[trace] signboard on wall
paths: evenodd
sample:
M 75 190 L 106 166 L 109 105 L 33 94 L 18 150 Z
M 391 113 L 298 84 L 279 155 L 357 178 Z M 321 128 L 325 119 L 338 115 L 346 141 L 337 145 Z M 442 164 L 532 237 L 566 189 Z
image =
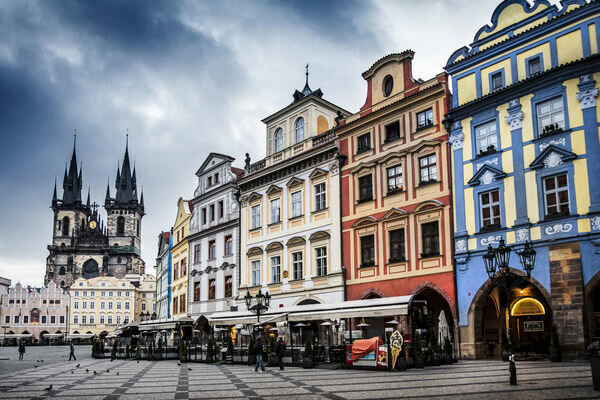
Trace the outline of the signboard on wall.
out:
M 525 321 L 524 324 L 524 331 L 527 332 L 537 332 L 544 331 L 544 325 L 543 321 Z

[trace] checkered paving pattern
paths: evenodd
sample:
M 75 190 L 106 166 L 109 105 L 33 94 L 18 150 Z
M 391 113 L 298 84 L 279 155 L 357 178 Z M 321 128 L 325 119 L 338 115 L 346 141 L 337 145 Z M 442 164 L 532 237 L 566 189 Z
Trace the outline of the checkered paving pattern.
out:
M 156 399 L 382 399 L 410 398 L 511 399 L 579 399 L 600 398 L 600 392 L 593 392 L 590 365 L 584 362 L 521 362 L 517 363 L 519 386 L 508 386 L 508 367 L 506 363 L 491 361 L 464 361 L 457 364 L 396 373 L 375 371 L 287 368 L 283 371 L 267 368 L 266 373 L 256 373 L 252 367 L 243 365 L 212 365 L 191 363 L 178 365 L 177 361 L 164 361 L 160 362 L 86 359 L 80 362 L 80 368 L 75 368 L 76 363 L 61 362 L 0 375 L 0 399 L 42 399 L 47 398 L 99 400 Z

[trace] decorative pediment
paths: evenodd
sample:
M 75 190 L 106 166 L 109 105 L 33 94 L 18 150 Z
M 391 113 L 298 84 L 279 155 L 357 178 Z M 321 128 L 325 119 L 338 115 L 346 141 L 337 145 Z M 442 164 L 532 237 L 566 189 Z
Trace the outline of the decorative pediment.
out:
M 553 168 L 563 163 L 563 162 L 572 160 L 576 158 L 576 154 L 569 151 L 564 148 L 553 145 L 549 145 L 538 155 L 530 165 L 530 167 L 535 169 L 540 168 Z
M 433 199 L 431 200 L 427 200 L 420 203 L 415 207 L 413 211 L 416 212 L 427 211 L 444 207 L 444 204 L 437 200 Z
M 303 245 L 307 242 L 306 241 L 304 238 L 297 236 L 292 238 L 287 241 L 286 246 L 290 247 L 292 246 L 296 246 Z
M 433 140 L 424 140 L 409 150 L 412 153 L 417 153 L 426 148 L 438 147 L 441 142 L 441 140 L 437 139 Z
M 391 220 L 403 217 L 405 217 L 409 214 L 407 211 L 400 208 L 395 208 L 395 207 L 391 209 L 380 219 L 383 221 Z
M 384 157 L 379 160 L 378 161 L 379 164 L 386 164 L 391 161 L 400 161 L 405 154 L 406 154 L 403 150 L 402 152 L 392 152 L 388 154 Z
M 330 238 L 330 234 L 328 232 L 322 231 L 318 231 L 310 235 L 309 240 L 312 241 L 316 241 Z
M 247 256 L 259 255 L 263 253 L 263 250 L 259 247 L 253 247 L 249 249 L 246 254 L 247 254 Z
M 471 186 L 476 186 L 481 184 L 485 185 L 489 184 L 495 180 L 499 179 L 503 179 L 506 175 L 504 172 L 488 164 L 484 164 L 467 183 Z
M 376 163 L 374 162 L 363 162 L 358 165 L 350 170 L 351 173 L 354 174 L 359 172 L 364 169 L 373 169 L 376 165 Z
M 248 197 L 247 202 L 250 203 L 256 200 L 262 199 L 262 196 L 259 194 L 255 192 L 252 192 Z
M 286 185 L 291 188 L 292 187 L 298 186 L 303 184 L 304 181 L 302 179 L 295 177 L 293 177 L 288 181 Z
M 267 195 L 277 194 L 281 192 L 282 191 L 281 187 L 275 185 L 271 185 L 266 191 Z
M 353 228 L 364 227 L 372 225 L 377 223 L 378 221 L 377 219 L 371 216 L 368 216 L 360 218 L 352 225 Z
M 318 168 L 316 168 L 309 176 L 310 179 L 314 179 L 318 178 L 322 176 L 327 176 L 328 172 L 322 169 Z
M 273 242 L 266 246 L 265 250 L 268 252 L 272 251 L 281 250 L 283 249 L 283 246 L 281 242 Z

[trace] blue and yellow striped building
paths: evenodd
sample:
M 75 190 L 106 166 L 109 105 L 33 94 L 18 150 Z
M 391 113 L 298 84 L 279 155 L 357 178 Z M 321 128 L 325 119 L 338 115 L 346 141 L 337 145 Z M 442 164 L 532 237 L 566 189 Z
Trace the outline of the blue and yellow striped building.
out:
M 552 324 L 556 325 L 565 356 L 578 356 L 591 337 L 600 335 L 600 176 L 599 104 L 597 100 L 600 83 L 600 2 L 579 0 L 563 0 L 558 7 L 544 0 L 537 0 L 531 5 L 524 0 L 505 0 L 496 8 L 489 24 L 482 27 L 475 35 L 473 43 L 454 52 L 444 68 L 452 76 L 453 104 L 446 121 L 452 148 L 455 265 L 462 357 L 494 357 L 499 355 L 502 331 L 507 328 L 506 310 L 510 306 L 514 316 L 512 326 L 517 352 L 546 353 Z M 537 257 L 530 284 L 513 288 L 508 300 L 488 279 L 482 257 L 489 245 L 496 247 L 501 239 L 514 248 L 511 264 L 517 274 L 523 274 L 516 253 L 526 241 L 532 241 Z

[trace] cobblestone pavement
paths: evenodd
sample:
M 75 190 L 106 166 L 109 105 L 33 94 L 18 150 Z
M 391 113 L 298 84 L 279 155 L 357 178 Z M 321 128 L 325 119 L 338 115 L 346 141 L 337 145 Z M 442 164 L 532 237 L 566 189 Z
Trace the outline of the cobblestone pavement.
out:
M 37 365 L 39 367 L 47 366 L 51 364 L 62 363 L 69 359 L 69 345 L 58 345 L 56 346 L 27 346 L 23 361 L 18 361 L 18 350 L 17 346 L 0 347 L 0 375 L 25 369 L 33 368 Z M 78 360 L 91 360 L 91 345 L 77 345 L 75 348 L 75 354 Z
M 0 399 L 44 398 L 51 397 L 66 399 L 84 398 L 88 400 L 165 399 L 348 399 L 419 398 L 500 399 L 579 399 L 600 398 L 600 392 L 593 392 L 589 362 L 550 363 L 546 362 L 521 362 L 517 363 L 519 386 L 509 386 L 507 364 L 495 361 L 464 361 L 457 364 L 396 373 L 373 371 L 287 368 L 283 371 L 268 368 L 266 373 L 257 373 L 249 366 L 235 365 L 179 364 L 175 361 L 147 362 L 98 360 L 88 359 L 78 362 L 60 362 L 0 375 Z M 44 391 L 51 384 L 53 389 Z

